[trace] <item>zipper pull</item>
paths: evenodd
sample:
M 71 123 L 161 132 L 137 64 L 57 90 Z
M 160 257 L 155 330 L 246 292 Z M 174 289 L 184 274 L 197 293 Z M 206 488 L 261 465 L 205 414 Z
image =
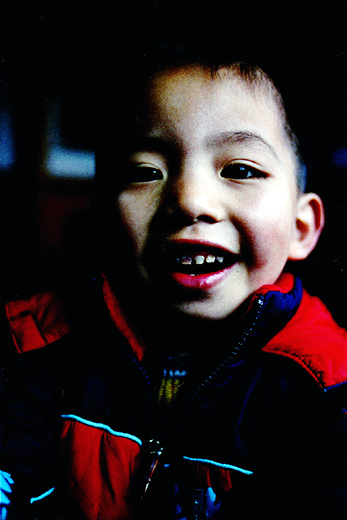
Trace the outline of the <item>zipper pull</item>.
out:
M 150 459 L 153 459 L 150 465 L 147 476 L 145 478 L 145 486 L 141 498 L 142 499 L 147 491 L 153 476 L 155 470 L 158 464 L 159 459 L 163 452 L 163 448 L 160 442 L 154 439 L 150 439 L 148 443 L 148 447 Z

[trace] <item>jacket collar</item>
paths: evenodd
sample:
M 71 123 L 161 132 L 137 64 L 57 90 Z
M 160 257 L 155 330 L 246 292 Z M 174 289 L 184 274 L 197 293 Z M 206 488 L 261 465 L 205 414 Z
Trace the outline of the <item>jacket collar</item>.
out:
M 252 351 L 261 349 L 264 353 L 278 355 L 292 360 L 306 370 L 316 381 L 325 390 L 341 384 L 347 381 L 347 332 L 337 325 L 323 303 L 316 297 L 310 296 L 302 287 L 301 281 L 289 273 L 284 273 L 274 285 L 265 285 L 255 292 L 250 299 L 246 310 L 242 318 L 241 334 L 238 341 L 240 348 L 246 342 L 252 345 Z M 129 343 L 140 360 L 143 356 L 145 347 L 124 313 L 106 278 L 104 276 L 103 294 L 112 319 Z
M 275 285 L 267 285 L 260 288 L 249 300 L 249 304 L 242 318 L 242 333 L 251 329 L 251 335 L 258 338 L 263 342 L 266 337 L 266 341 L 276 334 L 294 314 L 299 306 L 302 294 L 302 289 L 300 279 L 294 279 L 293 275 L 285 272 Z M 145 345 L 127 316 L 124 312 L 106 277 L 103 274 L 103 296 L 107 306 L 110 316 L 117 327 L 126 339 L 139 359 L 142 360 L 145 349 Z
M 300 280 L 286 273 L 275 284 L 261 287 L 250 299 L 248 307 L 242 319 L 244 337 L 240 339 L 241 343 L 250 337 L 254 346 L 266 353 L 283 356 L 302 366 L 325 390 L 347 382 L 347 332 L 338 326 L 325 306 L 318 298 L 310 296 L 307 292 L 302 290 Z M 19 353 L 35 350 L 52 343 L 68 334 L 72 330 L 64 314 L 64 306 L 55 293 L 51 291 L 37 294 L 28 299 L 9 302 L 5 307 L 14 343 Z M 111 318 L 128 342 L 140 361 L 143 357 L 145 346 L 124 312 L 107 279 L 102 276 L 102 293 Z

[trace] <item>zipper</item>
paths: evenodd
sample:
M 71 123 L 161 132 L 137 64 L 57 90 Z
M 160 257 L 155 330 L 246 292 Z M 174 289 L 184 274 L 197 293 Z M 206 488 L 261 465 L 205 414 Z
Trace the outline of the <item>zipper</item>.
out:
M 186 403 L 189 404 L 193 401 L 202 393 L 204 389 L 212 383 L 221 373 L 225 369 L 234 361 L 236 357 L 239 353 L 241 348 L 243 348 L 252 332 L 258 320 L 262 310 L 264 302 L 264 294 L 258 298 L 257 303 L 257 311 L 251 325 L 247 330 L 242 337 L 235 346 L 233 351 L 223 360 L 207 378 L 198 385 L 196 389 L 192 392 L 190 396 L 186 397 Z
M 234 361 L 236 357 L 247 342 L 259 318 L 264 302 L 264 295 L 258 297 L 256 313 L 251 324 L 236 345 L 231 353 L 216 367 L 214 371 L 193 390 L 189 396 L 185 396 L 184 403 L 188 410 L 180 414 L 179 420 L 175 413 L 173 421 L 176 426 L 172 431 L 176 431 L 176 429 L 182 425 L 190 412 L 190 406 L 199 396 L 221 373 L 225 369 Z M 148 441 L 143 441 L 144 457 L 148 459 L 147 465 L 148 469 L 145 474 L 144 480 L 141 489 L 140 499 L 142 500 L 147 492 L 152 480 L 154 473 L 158 467 L 162 455 L 164 450 L 163 443 L 152 434 Z M 148 398 L 148 412 L 147 414 L 148 428 L 149 433 L 153 425 L 153 393 L 152 384 L 146 370 L 142 364 L 132 353 L 129 349 L 126 349 L 126 353 L 140 372 L 145 382 Z M 172 440 L 175 436 L 170 435 Z
M 153 393 L 152 384 L 149 376 L 148 375 L 146 370 L 142 364 L 132 353 L 129 349 L 126 349 L 126 353 L 130 359 L 140 372 L 144 380 L 148 398 L 148 406 L 147 419 L 148 427 L 150 428 L 153 411 Z
M 150 439 L 148 443 L 147 449 L 152 460 L 150 464 L 149 469 L 145 478 L 144 483 L 144 487 L 143 491 L 141 495 L 141 500 L 143 499 L 145 494 L 147 491 L 152 479 L 154 473 L 158 465 L 160 457 L 163 453 L 163 449 L 162 445 L 159 440 L 154 439 Z
M 201 383 L 197 387 L 188 397 L 186 395 L 184 402 L 187 408 L 185 412 L 181 413 L 179 420 L 175 413 L 174 416 L 173 421 L 176 426 L 172 431 L 174 432 L 177 430 L 177 424 L 179 428 L 184 422 L 190 412 L 190 406 L 194 400 L 196 400 L 206 387 L 210 385 L 221 373 L 225 369 L 234 361 L 240 350 L 246 344 L 256 325 L 262 310 L 264 302 L 264 297 L 263 295 L 258 298 L 256 313 L 251 324 L 240 340 L 238 341 L 233 350 L 213 372 Z M 150 457 L 149 469 L 145 478 L 144 486 L 141 498 L 142 500 L 150 485 L 154 473 L 158 466 L 159 462 L 164 450 L 162 443 L 153 437 L 148 443 L 146 448 L 146 452 Z M 140 363 L 139 364 L 146 376 L 150 384 L 149 378 L 144 369 Z M 171 439 L 174 439 L 174 435 L 170 435 Z

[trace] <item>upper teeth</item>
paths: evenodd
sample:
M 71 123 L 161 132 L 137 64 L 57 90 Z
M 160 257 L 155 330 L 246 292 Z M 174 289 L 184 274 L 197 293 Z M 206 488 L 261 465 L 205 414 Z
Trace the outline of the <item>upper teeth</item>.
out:
M 205 257 L 201 255 L 199 255 L 194 258 L 194 259 L 197 265 L 202 265 L 205 261 Z
M 202 255 L 198 255 L 194 257 L 185 256 L 177 258 L 177 263 L 179 263 L 183 265 L 192 265 L 194 260 L 196 265 L 201 265 L 206 262 L 207 263 L 213 263 L 217 260 L 219 263 L 223 263 L 224 259 L 224 257 L 223 256 L 219 256 L 215 257 L 214 255 L 210 254 L 206 257 Z

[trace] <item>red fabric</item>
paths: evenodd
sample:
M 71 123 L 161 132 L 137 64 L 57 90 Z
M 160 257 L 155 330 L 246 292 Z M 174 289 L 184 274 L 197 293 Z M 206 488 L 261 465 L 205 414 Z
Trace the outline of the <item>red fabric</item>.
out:
M 96 520 L 101 518 L 105 520 L 127 520 L 132 517 L 133 510 L 128 501 L 130 482 L 139 465 L 140 446 L 135 442 L 127 438 L 115 436 L 101 429 L 72 420 L 65 420 L 62 432 L 62 448 L 64 460 L 68 473 L 67 478 L 70 494 L 74 499 L 84 517 L 90 520 Z
M 50 343 L 59 339 L 71 330 L 65 318 L 62 304 L 53 291 L 51 292 L 39 293 L 26 300 L 20 300 L 7 303 L 5 307 L 7 317 L 9 321 L 12 335 L 14 343 L 19 353 L 23 353 L 43 347 Z
M 111 288 L 105 276 L 104 278 L 103 291 L 104 298 L 108 308 L 111 317 L 118 328 L 126 338 L 141 362 L 144 354 L 145 347 L 141 340 L 134 332 L 134 330 L 130 323 L 128 319 L 123 312 L 118 301 Z
M 83 516 L 89 520 L 127 520 L 132 517 L 134 511 L 129 502 L 129 490 L 131 494 L 131 482 L 136 481 L 133 477 L 139 467 L 140 448 L 137 443 L 129 439 L 109 433 L 98 428 L 68 418 L 64 422 L 62 433 L 62 452 L 68 473 L 67 478 L 70 494 Z M 223 469 L 207 463 L 184 461 L 184 468 L 182 472 L 182 485 L 189 489 L 192 483 L 206 493 L 207 488 L 212 488 L 217 497 L 217 501 L 233 487 L 232 481 L 240 479 L 240 474 L 230 469 Z
M 63 305 L 59 300 L 55 291 L 39 293 L 26 300 L 17 300 L 10 302 L 5 305 L 6 314 L 10 325 L 13 339 L 15 346 L 19 353 L 23 353 L 41 348 L 59 339 L 70 332 L 70 327 L 65 317 Z M 111 288 L 106 278 L 104 276 L 103 295 L 109 311 L 111 318 L 127 340 L 140 360 L 142 360 L 145 348 L 144 345 L 134 332 L 117 299 L 113 293 Z
M 341 384 L 347 380 L 347 331 L 339 327 L 332 318 L 330 313 L 325 306 L 318 298 L 310 296 L 305 290 L 301 303 L 295 315 L 281 331 L 271 339 L 269 343 L 264 347 L 262 351 L 278 354 L 293 359 L 307 370 L 323 388 Z
M 233 477 L 239 472 L 236 472 L 231 469 L 226 469 L 207 463 L 184 461 L 185 465 L 182 472 L 188 484 L 193 482 L 196 487 L 206 490 L 208 487 L 212 488 L 216 495 L 220 498 L 233 487 Z
M 269 285 L 265 285 L 258 289 L 255 294 L 257 295 L 261 295 L 265 294 L 270 291 L 278 291 L 284 294 L 289 292 L 293 289 L 294 283 L 294 276 L 290 273 L 283 273 L 279 279 L 277 280 L 276 284 Z

